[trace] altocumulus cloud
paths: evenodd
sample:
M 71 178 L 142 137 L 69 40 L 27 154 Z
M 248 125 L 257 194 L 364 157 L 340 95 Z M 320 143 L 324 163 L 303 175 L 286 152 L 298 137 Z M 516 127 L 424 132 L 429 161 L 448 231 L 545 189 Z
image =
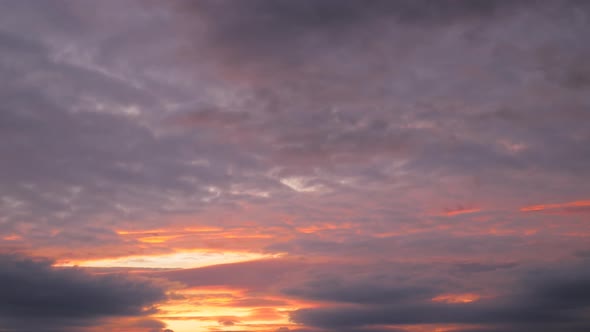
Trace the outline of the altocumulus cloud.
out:
M 148 280 L 131 278 L 127 276 L 115 275 L 92 275 L 76 268 L 53 268 L 50 261 L 3 253 L 0 257 L 0 321 L 1 331 L 82 331 L 86 329 L 99 326 L 113 318 L 127 318 L 126 327 L 143 328 L 143 331 L 160 331 L 164 324 L 145 318 L 137 320 L 138 324 L 128 322 L 135 318 L 140 318 L 156 311 L 155 304 L 166 299 L 165 287 Z

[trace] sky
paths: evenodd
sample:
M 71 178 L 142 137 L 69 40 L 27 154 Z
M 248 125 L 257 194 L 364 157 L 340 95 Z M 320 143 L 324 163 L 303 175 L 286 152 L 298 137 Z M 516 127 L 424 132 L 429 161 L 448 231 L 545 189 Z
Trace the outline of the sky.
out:
M 573 0 L 231 0 L 0 0 L 0 332 L 523 332 L 582 332 L 590 329 L 590 2 Z

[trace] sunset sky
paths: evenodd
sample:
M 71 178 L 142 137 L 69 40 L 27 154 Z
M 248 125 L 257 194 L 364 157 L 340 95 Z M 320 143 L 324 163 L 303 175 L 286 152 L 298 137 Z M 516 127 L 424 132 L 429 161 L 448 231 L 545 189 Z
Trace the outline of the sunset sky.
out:
M 0 332 L 590 332 L 590 0 L 100 0 L 0 0 Z

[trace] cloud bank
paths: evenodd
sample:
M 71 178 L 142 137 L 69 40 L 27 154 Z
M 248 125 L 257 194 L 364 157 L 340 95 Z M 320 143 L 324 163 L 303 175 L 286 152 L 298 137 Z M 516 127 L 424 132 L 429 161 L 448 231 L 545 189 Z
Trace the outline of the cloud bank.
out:
M 7 331 L 86 331 L 93 327 L 102 325 L 105 320 L 118 317 L 142 317 L 155 312 L 155 304 L 166 299 L 165 289 L 156 283 L 123 275 L 93 275 L 76 268 L 53 268 L 50 261 L 30 258 L 17 255 L 9 255 L 3 254 L 0 258 L 0 292 L 2 299 L 0 306 L 0 324 Z M 160 322 L 147 320 L 139 322 L 147 326 L 164 327 Z

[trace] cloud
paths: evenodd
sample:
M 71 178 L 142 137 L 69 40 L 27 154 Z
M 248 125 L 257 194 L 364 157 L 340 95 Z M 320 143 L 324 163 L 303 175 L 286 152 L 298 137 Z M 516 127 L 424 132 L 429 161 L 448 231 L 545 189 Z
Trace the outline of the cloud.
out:
M 373 304 L 393 302 L 411 298 L 430 298 L 436 294 L 434 290 L 428 287 L 413 287 L 409 286 L 401 287 L 389 286 L 380 284 L 379 280 L 367 280 L 362 283 L 350 282 L 343 282 L 338 279 L 331 280 L 329 279 L 324 280 L 320 279 L 314 281 L 302 288 L 289 288 L 284 290 L 285 294 L 314 300 L 360 304 Z
M 456 215 L 465 214 L 476 213 L 482 211 L 478 208 L 474 208 L 459 206 L 455 207 L 457 208 L 447 208 L 442 214 L 442 215 L 451 217 Z
M 492 264 L 488 263 L 466 262 L 464 263 L 458 263 L 454 264 L 451 268 L 453 272 L 462 274 L 471 273 L 475 273 L 488 272 L 497 270 L 502 269 L 510 269 L 518 266 L 518 263 L 500 263 Z
M 189 287 L 224 286 L 233 287 L 240 289 L 257 290 L 265 290 L 307 266 L 308 263 L 289 259 L 278 259 L 261 260 L 241 263 L 224 264 L 199 268 L 159 272 L 155 272 L 153 275 L 173 281 L 180 282 Z
M 210 47 L 223 51 L 225 55 L 239 62 L 263 61 L 280 62 L 284 65 L 299 65 L 307 60 L 309 49 L 306 42 L 313 38 L 319 38 L 324 42 L 331 39 L 330 47 L 342 42 L 351 42 L 351 37 L 360 32 L 367 43 L 377 38 L 382 29 L 380 23 L 427 24 L 491 17 L 505 7 L 512 7 L 506 4 L 482 1 L 454 1 L 450 6 L 431 1 L 386 1 L 376 0 L 362 5 L 355 1 L 311 1 L 307 0 L 294 2 L 281 0 L 271 1 L 257 0 L 245 4 L 228 1 L 217 1 L 181 2 L 179 6 L 183 12 L 197 17 L 196 21 L 207 26 L 207 36 Z
M 557 86 L 551 96 L 542 92 L 553 88 L 553 83 L 540 77 L 535 86 L 517 83 L 533 74 L 527 64 L 533 62 L 545 70 L 544 49 L 561 54 L 572 49 L 568 57 L 583 58 L 586 51 L 559 44 L 557 37 L 542 38 L 532 30 L 542 22 L 553 37 L 583 31 L 560 21 L 586 9 L 584 4 L 570 1 L 501 3 L 480 1 L 455 1 L 449 6 L 432 1 L 373 1 L 368 5 L 350 1 L 276 1 L 258 1 L 242 4 L 220 1 L 179 4 L 187 19 L 196 51 L 194 63 L 213 63 L 227 77 L 230 84 L 244 85 L 240 97 L 250 100 L 242 108 L 258 114 L 257 121 L 230 127 L 227 136 L 243 131 L 258 132 L 264 139 L 265 155 L 270 154 L 272 165 L 306 174 L 317 169 L 329 172 L 349 164 L 367 166 L 377 157 L 407 160 L 407 168 L 429 174 L 467 173 L 478 176 L 484 170 L 513 172 L 535 168 L 554 172 L 565 166 L 582 173 L 590 158 L 579 158 L 582 144 L 562 135 L 552 136 L 553 142 L 546 142 L 544 127 L 561 128 L 573 126 L 581 133 L 581 128 L 553 111 L 556 107 L 586 117 L 567 95 L 571 93 L 566 86 Z M 523 119 L 523 130 L 516 134 L 508 124 L 481 120 L 506 109 Z M 563 146 L 562 152 L 550 159 L 546 153 L 546 146 Z M 499 140 L 513 142 L 506 146 L 527 146 L 526 151 L 516 152 L 505 147 Z M 534 107 L 533 95 L 551 99 L 550 103 Z M 504 75 L 496 69 L 503 65 L 511 67 Z M 565 68 L 550 65 L 551 71 L 561 72 Z M 572 160 L 571 165 L 557 164 L 557 160 Z M 257 151 L 261 146 L 247 145 Z M 528 96 L 526 102 L 517 96 Z M 510 81 L 507 76 L 520 77 Z
M 154 313 L 156 304 L 166 299 L 165 290 L 162 286 L 147 280 L 137 279 L 122 275 L 92 275 L 75 268 L 53 268 L 50 261 L 36 259 L 20 256 L 2 254 L 0 258 L 0 291 L 3 300 L 0 305 L 0 320 L 2 326 L 18 331 L 34 330 L 38 331 L 75 330 L 83 330 L 88 327 L 99 326 L 106 320 L 118 317 L 136 317 Z M 143 320 L 141 325 L 155 326 L 153 321 Z M 162 326 L 157 321 L 157 326 Z
M 51 6 L 24 1 L 18 4 L 3 4 L 0 32 L 0 73 L 5 79 L 0 86 L 0 96 L 4 101 L 0 115 L 0 149 L 6 161 L 0 168 L 0 181 L 4 189 L 0 202 L 3 232 L 19 234 L 25 245 L 33 248 L 69 246 L 88 247 L 103 246 L 105 251 L 114 251 L 130 244 L 116 235 L 112 227 L 104 224 L 125 219 L 156 224 L 164 219 L 157 216 L 196 211 L 217 196 L 208 188 L 230 191 L 230 182 L 249 190 L 249 180 L 229 181 L 226 166 L 240 164 L 240 174 L 250 158 L 224 142 L 214 142 L 215 138 L 200 137 L 196 143 L 194 133 L 179 133 L 169 128 L 162 111 L 168 104 L 183 103 L 184 99 L 177 94 L 181 89 L 173 82 L 165 88 L 163 80 L 134 75 L 134 70 L 145 65 L 157 71 L 163 67 L 168 68 L 173 59 L 154 62 L 138 55 L 150 53 L 111 44 L 116 34 L 123 45 L 153 29 L 150 22 L 135 15 L 123 22 L 113 18 L 107 30 L 98 17 L 121 5 L 106 2 L 91 10 L 96 16 L 86 18 L 87 9 L 71 1 L 57 1 Z M 119 65 L 109 60 L 134 58 L 131 66 L 124 59 L 123 69 L 116 69 Z M 128 24 L 135 27 L 121 36 L 119 30 Z M 128 3 L 138 13 L 148 9 Z M 204 156 L 210 164 L 197 164 L 196 160 Z M 68 31 L 78 31 L 81 35 L 71 36 Z M 161 48 L 175 54 L 177 49 Z M 90 227 L 80 220 L 92 222 Z M 69 27 L 62 30 L 61 23 Z M 26 219 L 30 224 L 20 222 Z
M 523 207 L 519 210 L 522 212 L 535 212 L 546 213 L 563 214 L 567 214 L 586 213 L 590 212 L 590 201 L 584 200 L 586 201 L 576 201 L 563 203 L 551 204 L 546 204 L 536 205 Z
M 356 212 L 365 228 L 381 228 L 383 233 L 399 231 L 391 219 L 420 222 L 416 216 L 432 199 L 448 201 L 438 207 L 461 207 L 447 212 L 464 219 L 482 200 L 500 204 L 528 197 L 540 202 L 552 200 L 552 187 L 559 187 L 561 194 L 584 196 L 577 177 L 587 175 L 588 165 L 584 84 L 572 89 L 560 78 L 574 66 L 583 66 L 587 48 L 575 41 L 585 37 L 584 21 L 575 18 L 587 8 L 579 2 L 523 2 L 507 4 L 483 1 L 454 1 L 451 7 L 432 1 L 372 1 L 370 5 L 349 1 L 280 1 L 249 2 L 207 1 L 143 5 L 106 1 L 91 5 L 59 0 L 53 8 L 31 2 L 5 5 L 0 34 L 1 61 L 3 109 L 0 113 L 0 148 L 7 157 L 0 174 L 5 194 L 0 200 L 4 232 L 21 238 L 20 244 L 54 248 L 56 253 L 71 255 L 96 254 L 90 247 L 100 245 L 113 256 L 122 251 L 136 251 L 135 242 L 117 236 L 113 224 L 125 219 L 124 229 L 162 229 L 176 214 L 199 215 L 199 223 L 212 223 L 216 212 L 245 214 L 244 204 L 261 208 L 262 224 L 290 228 L 273 216 L 288 212 L 300 223 L 323 219 L 346 223 L 339 207 L 366 203 L 370 195 L 372 206 Z M 300 178 L 307 188 L 294 192 L 281 183 Z M 84 251 L 58 250 L 64 244 L 87 247 Z M 309 239 L 297 236 L 300 243 Z
M 240 321 L 236 321 L 229 319 L 221 319 L 218 321 L 220 325 L 227 326 L 232 326 L 239 322 Z
M 405 286 L 410 297 L 389 296 L 387 301 L 382 301 L 380 293 L 371 291 L 372 286 L 354 286 L 355 292 L 371 298 L 371 301 L 363 301 L 363 306 L 349 307 L 339 306 L 338 303 L 317 308 L 301 309 L 293 312 L 292 319 L 301 324 L 323 328 L 327 331 L 337 331 L 341 328 L 360 328 L 378 325 L 460 324 L 490 325 L 490 331 L 538 330 L 543 331 L 581 330 L 590 327 L 586 313 L 590 305 L 590 293 L 587 292 L 589 271 L 585 266 L 561 266 L 562 270 L 542 268 L 530 269 L 516 281 L 511 282 L 507 292 L 496 290 L 497 293 L 487 297 L 472 296 L 470 301 L 435 301 L 438 297 L 430 298 L 421 296 L 419 292 L 411 297 L 412 289 Z M 326 292 L 339 289 L 338 283 L 332 282 L 317 288 L 306 296 L 310 299 L 315 298 Z M 438 291 L 442 292 L 446 286 L 440 285 Z M 336 297 L 341 304 L 347 300 Z M 471 331 L 468 327 L 465 331 Z
M 588 91 L 588 5 L 582 1 L 519 1 L 451 0 L 447 3 L 420 0 L 230 1 L 53 1 L 49 4 L 25 0 L 0 3 L 0 186 L 0 248 L 42 253 L 64 261 L 81 261 L 162 255 L 183 251 L 243 251 L 286 255 L 279 259 L 151 273 L 195 288 L 212 286 L 242 291 L 217 308 L 234 304 L 253 312 L 259 307 L 291 306 L 306 300 L 330 305 L 298 311 L 293 317 L 310 325 L 301 329 L 314 330 L 359 318 L 338 331 L 365 331 L 389 329 L 375 324 L 403 318 L 408 322 L 490 322 L 491 328 L 515 330 L 519 312 L 542 315 L 550 330 L 558 325 L 565 330 L 584 327 L 576 311 L 586 299 L 548 311 L 518 300 L 563 302 L 549 284 L 532 282 L 516 288 L 513 278 L 532 264 L 549 264 L 566 259 L 584 260 L 588 253 L 587 204 L 576 203 L 590 197 L 586 180 L 590 174 Z M 89 326 L 121 313 L 143 317 L 140 306 L 154 301 L 138 296 L 136 302 L 123 302 L 110 313 L 79 305 L 86 317 L 48 318 L 37 326 Z M 77 270 L 53 269 L 46 262 L 40 274 L 79 276 Z M 136 322 L 135 328 L 163 329 L 157 322 Z M 106 282 L 105 288 L 123 287 L 88 275 L 87 283 Z M 477 294 L 477 301 L 459 303 L 464 294 Z M 270 320 L 276 313 L 259 311 L 259 315 Z M 571 317 L 569 326 L 558 318 Z

